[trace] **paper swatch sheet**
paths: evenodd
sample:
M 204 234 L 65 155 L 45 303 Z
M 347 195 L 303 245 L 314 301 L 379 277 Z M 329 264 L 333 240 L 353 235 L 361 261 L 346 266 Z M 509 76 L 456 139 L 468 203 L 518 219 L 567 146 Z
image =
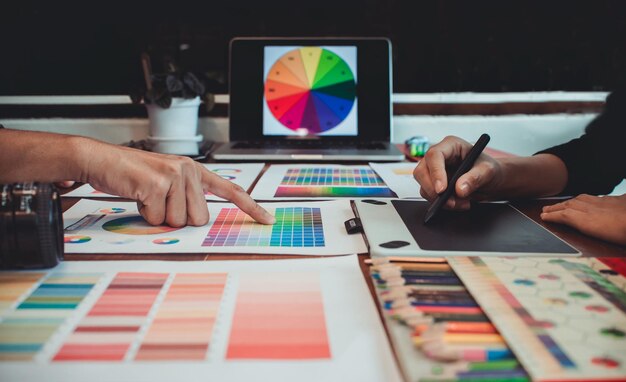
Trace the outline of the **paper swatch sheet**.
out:
M 587 381 L 598 380 L 626 380 L 626 279 L 597 259 L 583 258 L 577 259 L 547 258 L 512 258 L 460 257 L 447 259 L 449 263 L 496 326 L 533 380 Z
M 208 170 L 240 186 L 245 190 L 248 190 L 261 172 L 265 164 L 263 163 L 239 163 L 235 164 L 223 163 L 213 163 L 209 164 L 203 164 Z M 90 184 L 85 184 L 63 195 L 65 197 L 83 197 L 116 198 L 119 197 L 96 190 Z M 211 193 L 205 194 L 206 200 L 224 201 L 225 200 Z
M 383 198 L 397 197 L 395 193 L 386 185 L 382 178 L 368 166 L 318 164 L 308 164 L 296 165 L 290 164 L 288 165 L 272 165 L 263 175 L 254 188 L 251 194 L 253 198 L 262 200 L 315 199 L 326 199 L 349 198 L 353 199 L 378 197 Z
M 206 226 L 176 228 L 165 225 L 151 226 L 139 215 L 135 202 L 119 202 L 82 199 L 64 214 L 66 253 L 244 253 L 312 255 L 339 255 L 368 252 L 362 235 L 348 235 L 343 222 L 354 217 L 349 200 L 311 202 L 267 203 L 262 206 L 277 217 L 275 225 L 264 225 L 256 222 L 231 203 L 208 203 L 210 220 Z
M 383 180 L 387 184 L 391 190 L 396 193 L 399 198 L 412 198 L 423 199 L 420 194 L 420 186 L 413 176 L 413 172 L 418 163 L 413 162 L 396 162 L 392 163 L 368 163 L 371 167 Z
M 51 271 L 0 271 L 0 375 L 3 381 L 175 381 L 248 381 L 261 380 L 284 381 L 399 381 L 400 377 L 376 309 L 362 275 L 356 256 L 320 259 L 251 261 L 161 262 L 157 261 L 65 262 Z

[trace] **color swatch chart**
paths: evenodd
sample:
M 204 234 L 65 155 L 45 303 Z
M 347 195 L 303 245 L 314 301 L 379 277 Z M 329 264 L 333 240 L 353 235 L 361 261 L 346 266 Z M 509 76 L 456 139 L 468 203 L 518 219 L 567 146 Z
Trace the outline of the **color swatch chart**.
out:
M 385 184 L 383 180 L 371 169 L 342 169 L 320 168 L 305 168 L 301 169 L 289 169 L 285 175 L 274 196 L 279 197 L 394 197 L 395 195 Z
M 251 275 L 240 281 L 226 358 L 231 359 L 330 359 L 331 355 L 327 332 L 319 277 L 318 273 L 295 272 L 287 275 L 273 274 Z
M 78 325 L 54 357 L 53 361 L 119 361 L 123 360 L 131 345 L 135 340 L 141 327 L 147 320 L 148 314 L 170 274 L 164 273 L 128 273 L 117 274 L 83 320 Z
M 123 361 L 129 354 L 129 350 L 138 338 L 139 331 L 148 320 L 148 315 L 170 274 L 164 273 L 118 273 L 87 315 L 78 325 L 52 360 L 57 361 Z M 176 274 L 144 337 L 140 346 L 132 358 L 138 360 L 205 360 L 226 279 L 226 274 L 200 274 Z
M 290 381 L 300 374 L 303 380 L 340 380 L 339 376 L 354 375 L 365 381 L 399 381 L 391 353 L 359 268 L 357 256 L 343 256 L 324 259 L 312 259 L 269 261 L 204 261 L 196 262 L 144 261 L 69 261 L 48 272 L 0 272 L 0 298 L 3 310 L 0 316 L 0 373 L 3 381 L 44 380 L 54 382 L 78 379 L 92 381 L 133 380 L 170 381 L 181 378 L 187 381 L 223 380 L 252 380 L 271 371 L 273 381 Z M 352 370 L 354 359 L 372 359 L 356 371 Z
M 267 74 L 264 93 L 268 108 L 276 120 L 288 129 L 293 130 L 305 135 L 316 134 L 333 129 L 345 119 L 353 107 L 356 95 L 356 88 L 355 77 L 348 64 L 337 54 L 331 50 L 319 47 L 303 47 L 289 51 L 280 57 L 272 66 Z
M 387 325 L 395 346 L 399 361 L 408 380 L 431 381 L 480 381 L 484 380 L 529 381 L 528 376 L 506 343 L 452 269 L 444 260 L 434 261 L 391 262 L 380 260 L 370 269 L 379 300 L 387 318 Z
M 47 277 L 41 273 L 32 273 L 2 272 L 0 276 L 0 288 L 2 292 L 4 307 L 0 321 L 0 361 L 21 361 L 32 360 L 52 336 L 74 313 L 78 306 L 100 278 L 102 274 L 70 273 L 52 273 Z M 32 290 L 25 298 L 21 300 L 22 294 Z
M 231 203 L 207 203 L 210 219 L 207 225 L 197 227 L 191 226 L 174 228 L 167 225 L 152 226 L 141 217 L 134 202 L 112 202 L 82 199 L 64 213 L 66 253 L 103 253 L 107 254 L 124 253 L 238 253 L 320 255 L 337 255 L 367 252 L 367 248 L 362 235 L 350 235 L 345 231 L 344 222 L 355 217 L 349 199 L 313 202 L 290 202 L 261 204 L 267 211 L 275 216 L 277 222 L 272 225 L 259 224 Z
M 288 169 L 280 185 L 289 186 L 362 186 L 384 187 L 385 183 L 373 170 L 361 168 L 349 169 L 325 168 L 303 168 L 295 169 Z
M 258 199 L 285 198 L 345 198 L 386 197 L 396 197 L 396 195 L 374 171 L 368 166 L 316 166 L 272 165 L 264 174 L 253 190 L 252 196 Z
M 202 245 L 212 247 L 231 246 L 292 247 L 325 247 L 324 233 L 320 208 L 295 207 L 276 208 L 275 213 L 276 223 L 272 225 L 265 225 L 257 223 L 250 217 L 237 208 L 223 208 L 216 219 Z
M 551 379 L 567 380 L 626 379 L 626 291 L 607 278 L 609 274 L 614 280 L 623 277 L 612 273 L 609 267 L 594 259 L 493 258 L 451 258 L 449 262 L 507 340 L 531 376 L 536 380 Z

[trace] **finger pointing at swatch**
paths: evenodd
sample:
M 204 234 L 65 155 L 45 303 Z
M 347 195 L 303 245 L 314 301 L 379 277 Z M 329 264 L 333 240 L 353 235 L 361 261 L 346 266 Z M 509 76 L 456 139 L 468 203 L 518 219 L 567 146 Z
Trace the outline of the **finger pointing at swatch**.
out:
M 45 182 L 76 181 L 88 183 L 98 190 L 137 201 L 140 213 L 148 223 L 155 225 L 164 223 L 176 227 L 187 225 L 205 225 L 209 220 L 209 213 L 204 195 L 207 191 L 231 201 L 258 222 L 273 225 L 275 218 L 261 207 L 240 187 L 210 172 L 200 164 L 186 157 L 152 153 L 114 145 L 83 137 L 57 134 L 17 131 L 3 128 L 0 132 L 0 182 L 40 181 Z

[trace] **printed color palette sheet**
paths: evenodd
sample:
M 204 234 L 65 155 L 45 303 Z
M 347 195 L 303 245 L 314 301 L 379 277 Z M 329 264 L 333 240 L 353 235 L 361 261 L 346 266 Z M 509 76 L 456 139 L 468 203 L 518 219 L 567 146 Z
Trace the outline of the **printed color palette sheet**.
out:
M 344 380 L 346 375 L 361 381 L 396 381 L 400 379 L 376 311 L 361 273 L 356 256 L 325 259 L 219 262 L 65 262 L 49 272 L 0 272 L 0 289 L 13 291 L 3 295 L 4 309 L 0 315 L 0 374 L 8 380 L 89 381 L 117 380 L 186 381 L 215 380 L 255 380 L 261 375 L 271 375 L 272 380 Z M 354 369 L 354 363 L 364 359 L 369 361 Z
M 65 231 L 65 252 L 70 253 L 251 253 L 274 254 L 327 255 L 362 253 L 367 251 L 362 235 L 348 235 L 343 223 L 354 216 L 348 200 L 317 202 L 268 203 L 263 206 L 276 216 L 276 223 L 272 225 L 263 225 L 255 222 L 232 204 L 220 203 L 208 203 L 210 222 L 202 227 L 175 228 L 168 226 L 150 226 L 137 212 L 136 204 L 132 202 L 107 202 L 83 199 L 64 213 Z
M 271 226 L 257 224 L 247 215 L 237 208 L 223 208 L 216 219 L 202 245 L 207 246 L 233 246 L 310 247 L 325 247 L 325 241 L 320 208 L 302 207 L 275 208 L 276 224 Z
M 495 258 L 448 258 L 449 263 L 496 326 L 525 368 L 534 380 L 624 380 L 626 376 L 626 295 L 624 277 L 613 274 L 609 267 L 594 259 Z
M 399 198 L 414 198 L 423 199 L 420 194 L 420 186 L 413 176 L 413 172 L 417 164 L 413 162 L 399 162 L 397 163 L 370 163 L 371 168 L 380 176 L 393 192 L 395 192 Z
M 265 163 L 241 163 L 237 164 L 221 163 L 202 164 L 203 166 L 213 173 L 242 187 L 243 189 L 248 191 L 264 167 Z M 96 190 L 90 184 L 85 184 L 63 195 L 65 197 L 71 197 L 115 198 L 119 197 Z M 204 195 L 206 200 L 221 201 L 225 200 L 210 193 Z
M 292 199 L 297 198 L 301 199 L 320 198 L 330 199 L 339 198 L 397 197 L 395 193 L 388 187 L 380 176 L 368 166 L 315 165 L 272 165 L 263 175 L 255 187 L 251 195 L 256 199 Z

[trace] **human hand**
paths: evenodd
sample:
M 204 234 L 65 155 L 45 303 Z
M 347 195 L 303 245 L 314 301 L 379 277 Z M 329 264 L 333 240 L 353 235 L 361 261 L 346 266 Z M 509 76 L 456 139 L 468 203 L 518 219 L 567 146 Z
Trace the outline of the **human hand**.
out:
M 53 183 L 56 184 L 54 185 L 60 188 L 68 188 L 72 187 L 75 183 L 74 181 L 59 181 L 61 182 L 57 182 Z
M 608 196 L 600 197 L 583 194 L 567 201 L 544 207 L 541 216 L 542 220 L 549 222 L 564 224 L 573 227 L 581 232 L 591 236 L 622 245 L 626 245 L 626 195 L 616 196 Z
M 90 140 L 86 148 L 84 175 L 84 180 L 100 191 L 136 200 L 140 214 L 151 224 L 156 225 L 166 223 L 171 226 L 178 227 L 188 224 L 198 226 L 205 224 L 210 220 L 205 198 L 205 192 L 210 192 L 218 196 L 231 201 L 258 222 L 266 224 L 274 224 L 275 218 L 259 205 L 240 187 L 207 170 L 204 166 L 186 157 L 152 153 Z
M 448 187 L 448 172 L 458 166 L 467 155 L 473 146 L 462 139 L 452 136 L 448 136 L 428 150 L 425 156 L 418 164 L 414 171 L 414 177 L 420 184 L 420 195 L 431 202 Z M 472 169 L 460 177 L 455 185 L 455 194 L 448 199 L 445 206 L 450 209 L 470 209 L 470 197 L 474 199 L 484 199 L 488 197 L 490 191 L 496 188 L 496 184 L 500 181 L 502 171 L 498 162 L 483 152 L 476 161 Z

